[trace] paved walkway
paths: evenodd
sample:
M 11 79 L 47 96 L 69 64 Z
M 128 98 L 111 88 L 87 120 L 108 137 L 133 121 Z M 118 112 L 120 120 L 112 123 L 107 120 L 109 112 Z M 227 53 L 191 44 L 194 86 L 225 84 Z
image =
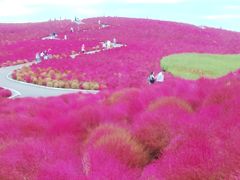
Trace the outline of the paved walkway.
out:
M 88 93 L 95 94 L 99 92 L 100 91 L 87 90 L 69 89 L 53 88 L 42 86 L 26 83 L 14 80 L 10 76 L 13 71 L 20 68 L 25 65 L 25 66 L 29 66 L 33 63 L 27 63 L 25 64 L 19 65 L 1 68 L 0 69 L 0 87 L 3 87 L 11 90 L 14 98 L 17 97 L 17 98 L 22 97 L 44 97 L 57 96 L 65 94 L 81 92 L 82 93 Z

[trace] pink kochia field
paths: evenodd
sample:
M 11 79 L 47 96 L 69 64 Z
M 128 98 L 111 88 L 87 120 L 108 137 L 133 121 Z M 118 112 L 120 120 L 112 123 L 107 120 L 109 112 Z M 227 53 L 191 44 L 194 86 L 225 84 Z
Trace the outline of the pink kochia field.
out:
M 73 180 L 84 179 L 88 180 L 97 179 L 102 180 L 109 179 L 138 180 L 235 180 L 240 179 L 240 102 L 240 70 L 217 79 L 207 79 L 203 78 L 193 81 L 177 78 L 166 72 L 164 83 L 147 84 L 147 77 L 151 71 L 160 71 L 160 58 L 170 54 L 189 52 L 226 54 L 235 54 L 240 53 L 240 33 L 210 28 L 203 29 L 192 25 L 168 22 L 138 19 L 118 18 L 93 18 L 84 20 L 85 24 L 77 25 L 69 21 L 22 25 L 30 28 L 32 33 L 29 38 L 20 27 L 10 36 L 11 40 L 4 39 L 0 45 L 6 47 L 0 55 L 2 64 L 7 60 L 14 62 L 19 59 L 33 60 L 35 52 L 51 48 L 55 58 L 27 67 L 13 73 L 13 79 L 36 84 L 61 88 L 101 89 L 100 93 L 93 95 L 80 93 L 48 98 L 24 98 L 12 99 L 0 98 L 0 179 L 40 179 Z M 86 51 L 90 51 L 98 46 L 99 42 L 115 38 L 120 43 L 127 45 L 120 48 L 111 49 L 92 54 L 80 54 L 74 60 L 68 56 L 78 51 L 83 41 L 86 45 Z M 64 41 L 60 40 L 37 40 L 37 37 L 48 35 L 48 27 L 57 31 L 60 37 L 67 33 L 69 39 Z M 99 19 L 110 27 L 99 28 L 97 23 Z M 7 34 L 13 28 L 9 25 L 3 25 Z M 76 31 L 74 33 L 66 32 L 72 25 Z M 14 52 L 22 52 L 21 56 L 14 57 Z M 22 50 L 11 48 L 15 46 L 21 47 Z
M 32 25 L 32 34 L 30 40 L 26 40 L 25 34 L 23 34 L 23 39 L 9 45 L 5 46 L 6 52 L 11 52 L 12 56 L 3 56 L 5 60 L 10 57 L 14 60 L 21 59 L 34 60 L 36 52 L 51 49 L 50 53 L 53 55 L 53 59 L 44 61 L 38 64 L 34 65 L 26 71 L 22 70 L 14 77 L 21 81 L 48 86 L 65 88 L 96 89 L 134 87 L 144 87 L 146 84 L 146 78 L 152 70 L 156 72 L 160 70 L 160 59 L 165 56 L 172 54 L 188 52 L 225 54 L 235 54 L 240 52 L 240 33 L 210 28 L 203 29 L 197 26 L 163 21 L 125 18 L 94 18 L 83 20 L 84 24 L 77 25 L 68 21 L 56 21 L 49 22 L 49 26 L 53 26 L 50 32 L 45 23 L 41 29 L 37 28 L 39 24 Z M 95 49 L 102 49 L 101 43 L 108 40 L 112 41 L 115 37 L 117 42 L 126 46 L 103 51 L 93 54 L 84 54 L 80 53 L 74 60 L 68 55 L 79 53 L 82 45 L 85 44 L 85 48 L 87 52 Z M 59 40 L 41 40 L 42 37 L 47 35 L 53 31 L 57 32 Z M 98 24 L 98 19 L 102 19 L 100 23 L 110 25 L 105 28 L 101 28 Z M 74 33 L 69 32 L 70 27 L 74 27 Z M 62 40 L 65 33 L 69 39 Z M 49 71 L 54 72 L 55 76 Z

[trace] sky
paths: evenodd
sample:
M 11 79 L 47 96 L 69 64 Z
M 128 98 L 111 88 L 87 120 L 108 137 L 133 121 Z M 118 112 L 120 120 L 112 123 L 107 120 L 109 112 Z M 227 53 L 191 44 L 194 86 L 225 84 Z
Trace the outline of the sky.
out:
M 240 32 L 240 0 L 114 0 L 40 0 L 0 0 L 0 22 L 32 22 L 47 21 L 51 19 L 74 19 L 74 17 L 84 18 L 102 16 L 109 16 L 132 17 L 165 20 L 188 23 L 197 25 L 214 27 L 232 30 Z

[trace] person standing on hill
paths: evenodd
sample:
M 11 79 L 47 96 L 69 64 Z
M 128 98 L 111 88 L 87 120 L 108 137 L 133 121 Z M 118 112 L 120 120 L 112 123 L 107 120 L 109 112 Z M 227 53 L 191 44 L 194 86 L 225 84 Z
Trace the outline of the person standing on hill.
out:
M 117 42 L 116 38 L 113 38 L 113 47 L 115 47 L 117 43 Z
M 48 60 L 49 56 L 48 55 L 48 51 L 46 50 L 45 49 L 43 59 L 46 60 Z
M 107 49 L 110 49 L 111 47 L 111 41 L 109 40 L 108 39 L 106 43 Z
M 43 50 L 40 54 L 40 56 L 41 60 L 42 60 L 44 56 L 44 52 Z
M 83 43 L 81 47 L 81 51 L 84 55 L 85 51 L 85 45 Z
M 40 54 L 37 52 L 35 57 L 36 59 L 37 64 L 38 63 L 41 62 Z

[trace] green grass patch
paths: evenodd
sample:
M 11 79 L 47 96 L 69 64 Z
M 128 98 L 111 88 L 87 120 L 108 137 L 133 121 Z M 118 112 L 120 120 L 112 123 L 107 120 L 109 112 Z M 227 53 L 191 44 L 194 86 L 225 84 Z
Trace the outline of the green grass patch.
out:
M 221 55 L 205 54 L 187 53 L 185 54 L 177 54 L 165 57 L 161 60 L 161 66 L 169 72 L 171 72 L 174 76 L 178 76 L 187 79 L 197 79 L 203 77 L 212 78 L 216 78 L 221 77 L 233 71 L 235 71 L 240 68 L 240 55 Z

